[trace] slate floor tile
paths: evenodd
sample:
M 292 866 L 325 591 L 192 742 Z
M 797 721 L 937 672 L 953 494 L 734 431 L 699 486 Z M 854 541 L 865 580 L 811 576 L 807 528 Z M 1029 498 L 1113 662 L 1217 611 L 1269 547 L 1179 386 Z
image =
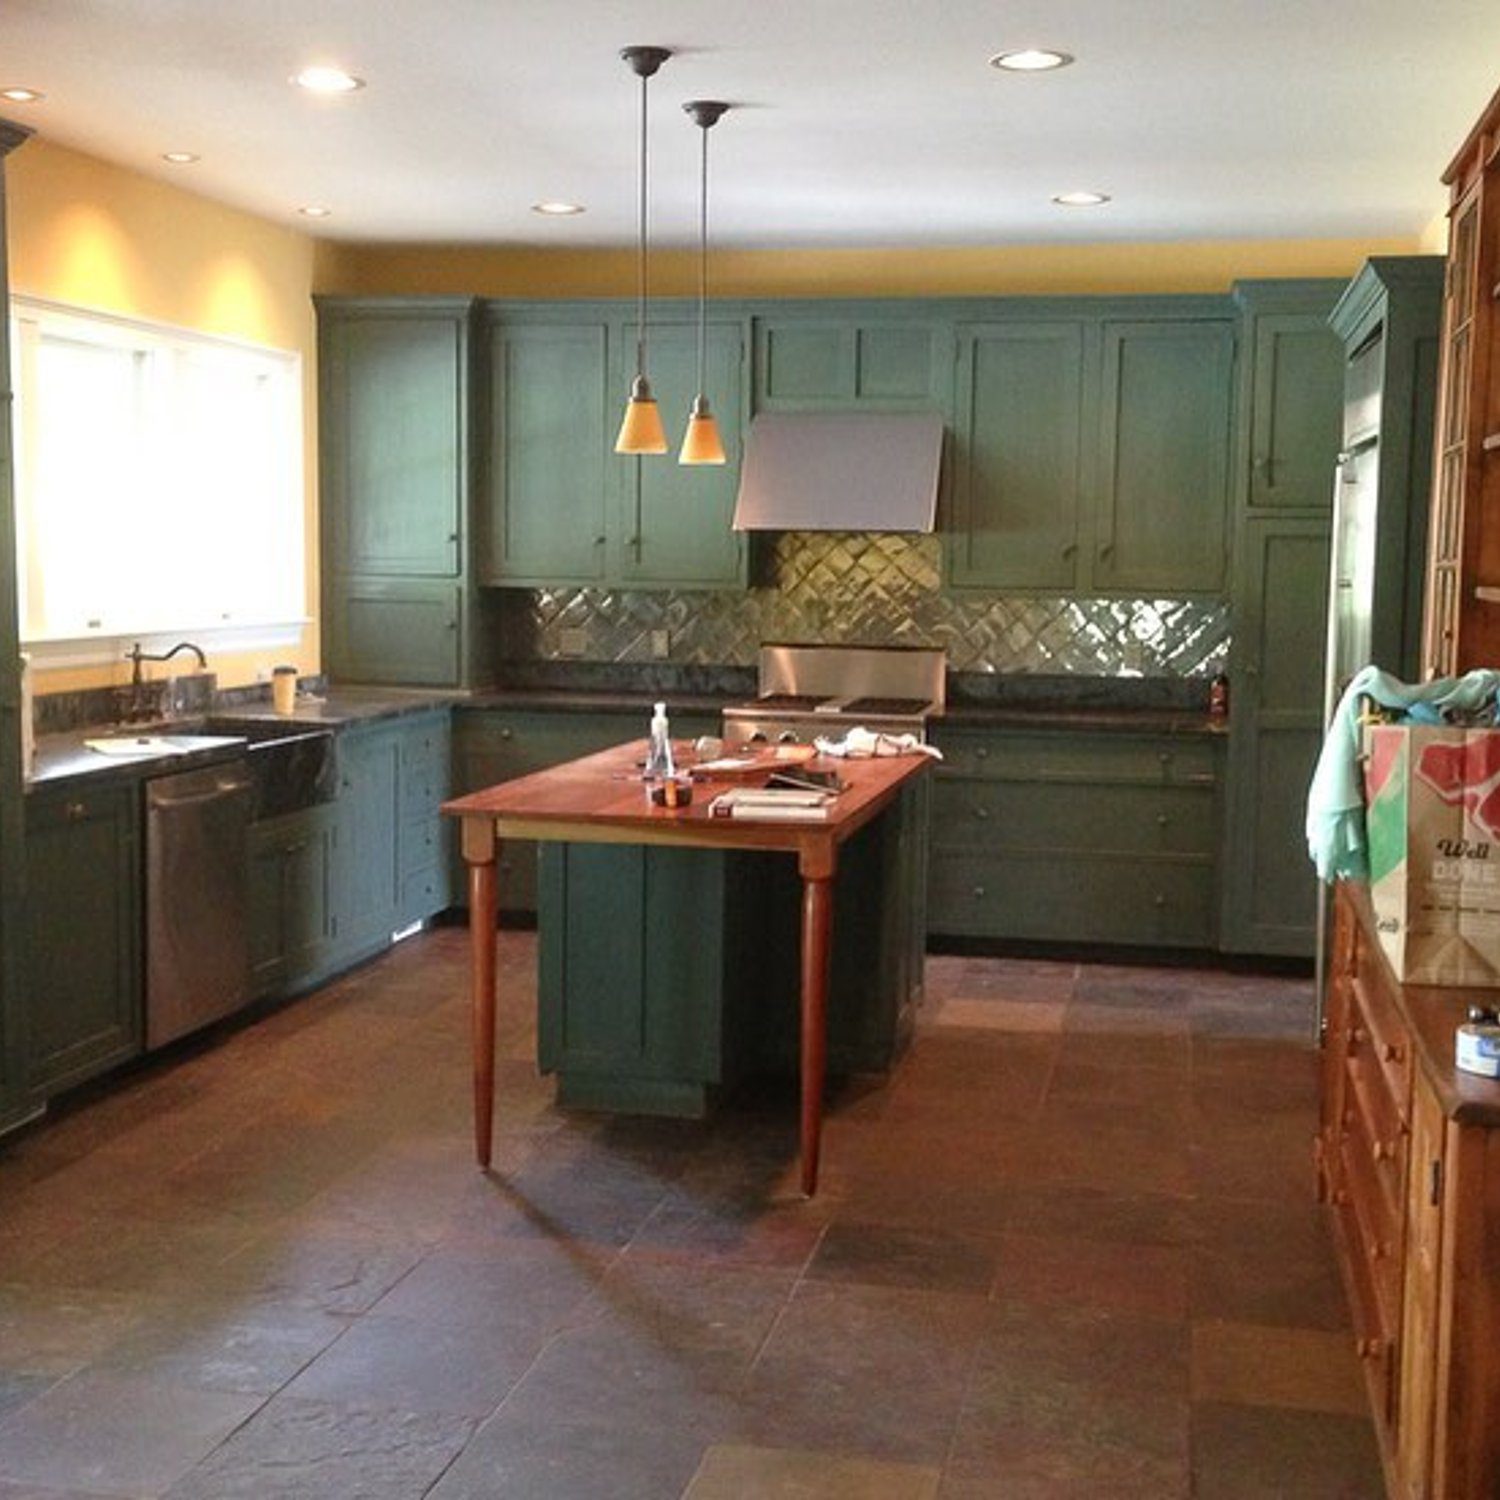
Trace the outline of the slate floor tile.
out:
M 655 1427 L 601 1426 L 520 1418 L 504 1410 L 482 1428 L 429 1495 L 429 1500 L 677 1500 L 698 1466 L 705 1444 L 698 1436 L 675 1425 Z
M 1191 1388 L 1194 1400 L 1278 1407 L 1356 1416 L 1367 1412 L 1367 1398 L 1350 1333 L 1306 1328 L 1279 1328 L 1219 1321 L 1205 1321 L 1192 1325 Z
M 423 1495 L 458 1453 L 474 1429 L 471 1420 L 455 1416 L 363 1410 L 277 1398 L 169 1490 L 170 1500 L 328 1500 L 334 1496 L 362 1500 L 412 1500 Z
M 993 1300 L 1094 1308 L 1168 1321 L 1187 1318 L 1192 1252 L 1188 1246 L 1120 1243 L 1007 1232 L 998 1238 L 999 1262 L 991 1293 Z
M 936 1466 L 897 1463 L 834 1454 L 765 1448 L 744 1444 L 720 1444 L 709 1447 L 682 1500 L 794 1500 L 798 1497 L 816 1497 L 820 1500 L 935 1500 L 941 1473 Z
M 957 1233 L 943 1228 L 902 1228 L 849 1220 L 830 1225 L 805 1273 L 810 1280 L 912 1288 L 933 1291 L 986 1293 L 994 1279 L 998 1253 L 993 1237 Z
M 1202 1500 L 1382 1500 L 1386 1493 L 1377 1445 L 1368 1419 L 1276 1408 L 1199 1401 L 1192 1409 L 1191 1442 L 1194 1494 Z
M 152 1304 L 140 1296 L 84 1289 L 58 1289 L 5 1285 L 0 1286 L 0 1369 L 17 1374 L 64 1376 L 82 1367 L 134 1325 L 145 1319 Z
M 156 1495 L 211 1451 L 260 1406 L 260 1397 L 198 1390 L 137 1379 L 86 1372 L 62 1381 L 0 1422 L 0 1479 L 58 1488 Z

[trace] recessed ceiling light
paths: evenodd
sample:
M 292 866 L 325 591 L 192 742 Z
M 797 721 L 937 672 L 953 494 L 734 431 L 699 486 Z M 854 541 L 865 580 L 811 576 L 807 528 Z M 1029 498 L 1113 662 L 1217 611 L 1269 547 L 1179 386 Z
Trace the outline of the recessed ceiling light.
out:
M 1072 191 L 1054 195 L 1051 201 L 1061 206 L 1072 207 L 1086 207 L 1099 206 L 1111 201 L 1110 195 L 1092 191 Z
M 532 205 L 532 212 L 547 216 L 572 216 L 581 214 L 585 212 L 585 206 L 580 204 L 557 200 L 545 200 Z
M 19 86 L 0 89 L 0 97 L 12 103 L 22 104 L 39 102 L 45 98 L 44 94 L 37 90 Z
M 311 218 L 324 218 L 331 215 L 331 209 L 321 205 L 306 205 L 299 208 L 298 212 L 302 215 Z
M 1042 72 L 1066 67 L 1074 62 L 1074 57 L 1070 54 L 1052 49 L 1038 48 L 1028 48 L 999 53 L 989 59 L 990 65 L 1002 70 L 1022 72 Z
M 201 159 L 199 154 L 187 151 L 169 151 L 161 154 L 161 159 L 175 165 L 184 165 L 196 163 Z
M 302 69 L 293 76 L 292 81 L 300 87 L 316 94 L 333 95 L 353 92 L 365 87 L 363 80 L 337 67 L 326 65 L 314 65 Z

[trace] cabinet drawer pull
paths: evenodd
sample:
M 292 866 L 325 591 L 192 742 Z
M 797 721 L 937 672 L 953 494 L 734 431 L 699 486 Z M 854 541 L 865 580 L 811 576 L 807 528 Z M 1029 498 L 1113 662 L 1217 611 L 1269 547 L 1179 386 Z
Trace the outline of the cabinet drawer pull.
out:
M 69 820 L 78 821 L 85 819 L 88 813 L 87 803 L 80 801 L 73 801 L 66 804 L 65 815 Z

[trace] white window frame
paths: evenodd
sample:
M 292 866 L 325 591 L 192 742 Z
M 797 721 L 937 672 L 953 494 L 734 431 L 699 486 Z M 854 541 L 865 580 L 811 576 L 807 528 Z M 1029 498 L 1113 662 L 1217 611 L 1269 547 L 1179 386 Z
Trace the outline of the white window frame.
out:
M 306 487 L 302 357 L 299 353 L 14 293 L 10 301 L 16 452 L 17 573 L 21 596 L 20 638 L 39 666 L 81 666 L 114 660 L 129 642 L 149 644 L 185 635 L 221 651 L 299 645 L 307 625 Z M 268 382 L 271 494 L 267 538 L 275 547 L 275 568 L 251 562 L 239 579 L 266 577 L 268 588 L 259 598 L 254 587 L 227 609 L 200 601 L 188 604 L 148 589 L 126 601 L 123 595 L 92 617 L 48 621 L 27 610 L 27 600 L 39 597 L 41 555 L 32 545 L 40 501 L 31 462 L 37 440 L 36 357 L 43 338 L 68 339 L 101 348 L 117 347 L 137 352 L 143 363 L 139 391 L 150 408 L 141 424 L 143 442 L 159 444 L 150 478 L 173 472 L 184 449 L 173 448 L 169 430 L 185 409 L 193 386 L 180 372 L 217 355 Z M 224 557 L 213 549 L 217 525 L 244 515 L 229 504 L 230 485 L 191 484 L 184 476 L 173 493 L 143 480 L 139 524 L 154 538 L 163 527 L 179 550 L 192 547 L 192 529 L 169 521 L 189 504 L 205 506 L 205 563 L 223 570 Z M 216 499 L 225 508 L 217 517 L 211 509 Z

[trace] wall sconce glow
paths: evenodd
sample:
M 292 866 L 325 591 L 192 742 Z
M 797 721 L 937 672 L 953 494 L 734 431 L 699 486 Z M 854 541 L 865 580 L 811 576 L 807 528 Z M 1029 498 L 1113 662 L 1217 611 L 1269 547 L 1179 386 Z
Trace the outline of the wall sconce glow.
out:
M 161 154 L 161 159 L 171 164 L 178 165 L 187 165 L 196 163 L 201 160 L 199 154 L 187 151 L 169 151 Z
M 312 65 L 301 70 L 293 76 L 292 81 L 300 87 L 314 93 L 324 95 L 335 95 L 354 92 L 366 86 L 363 80 L 337 67 L 326 65 Z
M 305 205 L 298 209 L 299 214 L 309 218 L 320 219 L 329 217 L 332 211 L 328 207 L 320 205 Z
M 11 103 L 20 104 L 26 104 L 39 102 L 45 98 L 45 94 L 37 90 L 18 86 L 0 88 L 0 97 Z
M 586 211 L 585 205 L 558 200 L 545 200 L 532 205 L 531 211 L 544 216 L 563 217 L 580 215 Z
M 1070 54 L 1052 49 L 1036 48 L 1027 48 L 999 53 L 989 59 L 990 66 L 1001 70 L 1017 72 L 1042 72 L 1056 70 L 1072 64 L 1076 59 Z
M 1054 195 L 1051 201 L 1060 206 L 1077 208 L 1101 206 L 1111 201 L 1110 195 L 1092 191 L 1074 191 Z

